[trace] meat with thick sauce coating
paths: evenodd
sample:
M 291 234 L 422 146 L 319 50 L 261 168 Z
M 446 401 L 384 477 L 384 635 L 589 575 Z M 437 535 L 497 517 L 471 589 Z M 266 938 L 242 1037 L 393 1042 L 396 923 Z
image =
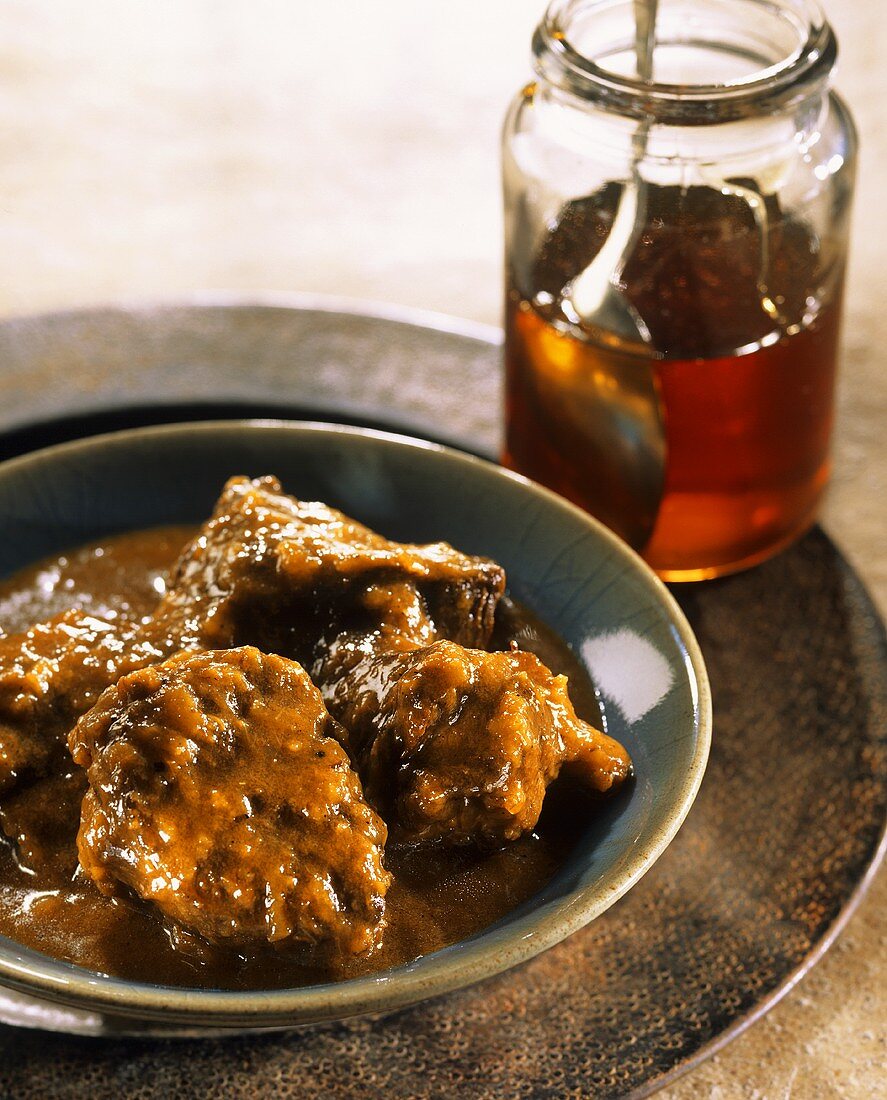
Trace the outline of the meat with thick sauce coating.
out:
M 504 571 L 491 560 L 461 554 L 446 543 L 411 545 L 391 541 L 324 504 L 300 501 L 283 493 L 277 479 L 235 477 L 226 484 L 211 518 L 184 550 L 155 617 L 179 632 L 183 647 L 224 647 L 246 643 L 304 658 L 321 635 L 331 637 L 344 628 L 406 630 L 418 645 L 440 636 L 478 647 L 487 644 L 492 630 L 496 604 L 504 588 Z
M 176 657 L 125 676 L 77 724 L 70 736 L 71 755 L 87 770 L 90 787 L 84 799 L 78 848 L 82 869 L 104 893 L 113 893 L 121 883 L 157 906 L 166 917 L 213 943 L 305 941 L 333 947 L 343 954 L 364 954 L 379 941 L 390 877 L 382 863 L 387 827 L 364 801 L 360 782 L 340 744 L 329 735 L 334 726 L 315 687 L 299 664 L 245 647 Z
M 630 772 L 630 759 L 620 744 L 578 718 L 567 693 L 567 677 L 553 675 L 535 655 L 524 652 L 481 652 L 443 641 L 410 652 L 377 655 L 355 665 L 346 677 L 327 686 L 326 697 L 331 712 L 349 729 L 352 750 L 369 798 L 403 840 L 494 843 L 514 839 L 536 827 L 547 787 L 565 766 L 594 789 L 604 793 L 624 781 Z
M 102 691 L 127 671 L 165 656 L 148 637 L 136 637 L 137 627 L 72 610 L 63 613 L 24 632 L 0 637 L 0 793 L 13 789 L 22 778 L 37 778 L 65 764 L 65 737 L 76 718 L 92 706 Z
M 496 846 L 535 829 L 548 785 L 566 768 L 599 792 L 617 788 L 632 768 L 623 747 L 575 716 L 566 683 L 529 652 L 487 652 L 506 576 L 496 562 L 459 553 L 447 544 L 413 545 L 393 542 L 323 504 L 288 497 L 274 478 L 229 480 L 211 518 L 185 546 L 155 611 L 139 620 L 149 605 L 104 619 L 73 610 L 0 642 L 0 827 L 12 841 L 19 866 L 31 875 L 67 843 L 70 850 L 84 776 L 68 757 L 87 770 L 77 847 L 83 874 L 108 896 L 127 889 L 154 906 L 170 924 L 222 947 L 294 942 L 314 945 L 344 958 L 371 952 L 381 939 L 390 877 L 382 862 L 388 821 L 398 842 Z M 69 806 L 52 828 L 43 827 L 43 805 Z

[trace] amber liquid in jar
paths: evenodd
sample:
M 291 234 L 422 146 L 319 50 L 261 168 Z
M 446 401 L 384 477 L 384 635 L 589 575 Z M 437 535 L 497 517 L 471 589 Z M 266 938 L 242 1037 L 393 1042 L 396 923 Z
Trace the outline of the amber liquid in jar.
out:
M 650 346 L 628 345 L 585 329 L 565 305 L 570 281 L 585 268 L 605 240 L 618 203 L 619 185 L 608 185 L 601 193 L 565 205 L 542 243 L 528 273 L 510 272 L 506 306 L 506 464 L 552 488 L 600 518 L 633 543 L 651 565 L 666 580 L 698 580 L 733 571 L 767 558 L 810 526 L 828 477 L 842 272 L 827 270 L 825 246 L 805 224 L 782 217 L 776 200 L 767 200 L 765 233 L 744 199 L 709 187 L 651 187 L 644 229 L 622 272 L 621 289 L 651 331 Z M 596 437 L 602 389 L 628 369 L 650 371 L 664 436 L 664 477 L 660 499 L 639 545 L 637 522 L 627 513 L 636 502 L 615 498 Z

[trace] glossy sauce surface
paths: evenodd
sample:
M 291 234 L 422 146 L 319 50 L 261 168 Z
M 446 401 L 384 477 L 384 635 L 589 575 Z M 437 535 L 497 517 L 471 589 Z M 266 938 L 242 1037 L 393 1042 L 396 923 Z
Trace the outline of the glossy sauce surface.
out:
M 576 823 L 591 811 L 590 796 L 560 780 L 550 791 L 536 832 L 493 852 L 434 848 L 386 849 L 386 863 L 395 880 L 388 895 L 388 924 L 381 948 L 359 959 L 324 958 L 309 949 L 265 947 L 249 953 L 211 946 L 180 931 L 174 935 L 150 908 L 133 898 L 107 898 L 77 875 L 75 838 L 85 780 L 72 763 L 70 772 L 44 779 L 7 799 L 1 811 L 6 831 L 21 834 L 18 849 L 5 838 L 0 845 L 0 933 L 20 943 L 102 973 L 163 984 L 232 989 L 284 988 L 351 977 L 392 967 L 465 938 L 491 924 L 541 889 L 568 856 L 577 835 Z M 124 535 L 38 564 L 0 584 L 0 632 L 14 632 L 73 606 L 108 617 L 123 612 L 129 617 L 149 613 L 164 590 L 166 573 L 192 530 L 169 528 Z M 504 600 L 498 614 L 494 648 L 507 648 L 511 639 L 538 655 L 553 671 L 569 675 L 571 696 L 579 714 L 597 724 L 600 712 L 591 683 L 566 645 L 527 612 Z

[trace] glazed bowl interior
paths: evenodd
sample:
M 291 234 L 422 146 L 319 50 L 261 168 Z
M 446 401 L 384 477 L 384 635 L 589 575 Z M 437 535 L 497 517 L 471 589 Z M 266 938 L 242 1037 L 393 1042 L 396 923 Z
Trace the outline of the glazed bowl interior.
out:
M 138 429 L 61 445 L 0 465 L 0 577 L 47 555 L 124 530 L 205 520 L 227 476 L 275 474 L 295 496 L 326 501 L 390 537 L 417 542 L 444 540 L 467 552 L 488 555 L 506 566 L 510 593 L 556 630 L 583 662 L 597 687 L 607 731 L 628 747 L 637 773 L 630 790 L 611 802 L 592 820 L 577 823 L 574 851 L 545 889 L 494 925 L 459 943 L 392 970 L 335 984 L 259 992 L 237 992 L 155 986 L 94 974 L 0 938 L 0 983 L 48 1002 L 85 1009 L 130 1023 L 131 1029 L 278 1027 L 391 1010 L 501 972 L 565 938 L 605 910 L 648 869 L 674 836 L 695 797 L 707 758 L 710 734 L 709 692 L 702 659 L 687 623 L 665 588 L 628 548 L 593 520 L 558 497 L 487 462 L 420 441 L 353 428 L 285 422 L 223 422 Z

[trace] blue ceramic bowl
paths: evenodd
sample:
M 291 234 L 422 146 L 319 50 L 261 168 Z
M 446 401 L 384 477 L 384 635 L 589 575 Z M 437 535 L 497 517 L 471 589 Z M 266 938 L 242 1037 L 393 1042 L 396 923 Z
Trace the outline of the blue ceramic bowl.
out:
M 206 517 L 227 476 L 275 473 L 297 497 L 323 499 L 391 537 L 418 542 L 446 540 L 465 551 L 490 556 L 506 566 L 510 591 L 559 633 L 582 659 L 598 688 L 608 731 L 629 748 L 638 775 L 629 795 L 617 799 L 579 833 L 574 854 L 544 890 L 498 923 L 467 940 L 392 970 L 335 984 L 262 992 L 195 990 L 135 983 L 88 972 L 0 938 L 0 1019 L 87 1032 L 125 1031 L 192 1033 L 208 1030 L 277 1028 L 392 1010 L 500 973 L 559 942 L 606 910 L 650 868 L 676 834 L 699 788 L 709 749 L 711 718 L 709 689 L 701 654 L 686 621 L 666 589 L 632 551 L 589 516 L 543 488 L 482 460 L 420 441 L 354 428 L 283 422 L 226 422 L 167 426 L 116 433 L 47 449 L 0 465 L 0 577 L 46 555 L 123 530 L 170 523 L 198 522 Z

